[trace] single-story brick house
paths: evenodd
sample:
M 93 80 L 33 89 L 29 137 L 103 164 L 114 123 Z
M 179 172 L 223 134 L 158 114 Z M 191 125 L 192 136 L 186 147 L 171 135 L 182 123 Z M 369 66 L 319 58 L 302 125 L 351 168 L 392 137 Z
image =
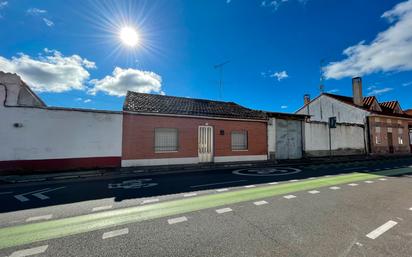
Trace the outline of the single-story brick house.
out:
M 139 93 L 129 91 L 126 96 L 123 109 L 122 166 L 184 164 L 216 162 L 250 161 L 267 160 L 267 117 L 265 112 L 248 109 L 235 103 L 218 101 Z

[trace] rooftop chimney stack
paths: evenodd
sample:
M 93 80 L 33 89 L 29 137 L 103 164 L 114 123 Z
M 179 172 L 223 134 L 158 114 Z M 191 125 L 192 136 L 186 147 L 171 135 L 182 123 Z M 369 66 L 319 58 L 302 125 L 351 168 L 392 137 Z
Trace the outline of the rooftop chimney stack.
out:
M 363 102 L 362 87 L 362 78 L 360 77 L 354 77 L 352 80 L 353 99 L 354 104 L 358 106 L 363 106 Z
M 310 95 L 309 94 L 305 94 L 304 97 L 304 105 L 306 105 L 310 103 Z

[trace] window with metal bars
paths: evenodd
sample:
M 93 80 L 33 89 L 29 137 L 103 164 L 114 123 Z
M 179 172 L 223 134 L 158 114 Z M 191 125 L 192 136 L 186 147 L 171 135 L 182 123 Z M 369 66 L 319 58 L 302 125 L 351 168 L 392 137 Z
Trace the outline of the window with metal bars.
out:
M 178 129 L 174 128 L 155 128 L 155 146 L 154 148 L 155 152 L 165 152 L 178 151 Z
M 233 131 L 231 134 L 231 146 L 232 150 L 247 150 L 248 148 L 248 136 L 247 131 Z

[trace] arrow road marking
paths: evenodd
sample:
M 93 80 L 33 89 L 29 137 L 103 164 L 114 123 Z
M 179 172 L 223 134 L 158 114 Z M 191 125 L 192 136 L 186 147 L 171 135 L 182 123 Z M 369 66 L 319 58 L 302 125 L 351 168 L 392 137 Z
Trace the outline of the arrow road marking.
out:
M 42 194 L 44 193 L 53 191 L 64 188 L 66 187 L 59 187 L 57 188 L 52 189 L 48 188 L 42 189 L 29 192 L 20 194 L 18 195 L 14 195 L 15 198 L 20 201 L 23 202 L 29 201 L 30 199 L 25 196 L 28 195 L 32 195 L 42 200 L 49 199 L 49 197 Z
M 45 195 L 42 195 L 45 193 L 57 190 L 64 188 L 66 187 L 63 187 L 65 186 L 56 188 L 43 191 L 36 193 L 35 193 L 32 195 L 42 200 L 45 200 L 51 198 Z

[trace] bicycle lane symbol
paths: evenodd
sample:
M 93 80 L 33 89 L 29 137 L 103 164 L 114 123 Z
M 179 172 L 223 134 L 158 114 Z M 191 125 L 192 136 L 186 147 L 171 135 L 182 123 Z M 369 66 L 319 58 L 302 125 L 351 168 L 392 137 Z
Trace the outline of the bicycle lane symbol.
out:
M 120 183 L 112 183 L 108 184 L 108 188 L 111 189 L 135 189 L 146 188 L 156 186 L 159 184 L 157 183 L 152 182 L 151 183 L 152 179 L 137 179 L 133 180 L 129 180 L 123 181 Z
M 265 168 L 245 169 L 241 169 L 235 170 L 231 173 L 238 175 L 249 176 L 279 176 L 295 174 L 301 172 L 301 170 L 299 169 L 287 167 L 280 167 L 276 168 Z

